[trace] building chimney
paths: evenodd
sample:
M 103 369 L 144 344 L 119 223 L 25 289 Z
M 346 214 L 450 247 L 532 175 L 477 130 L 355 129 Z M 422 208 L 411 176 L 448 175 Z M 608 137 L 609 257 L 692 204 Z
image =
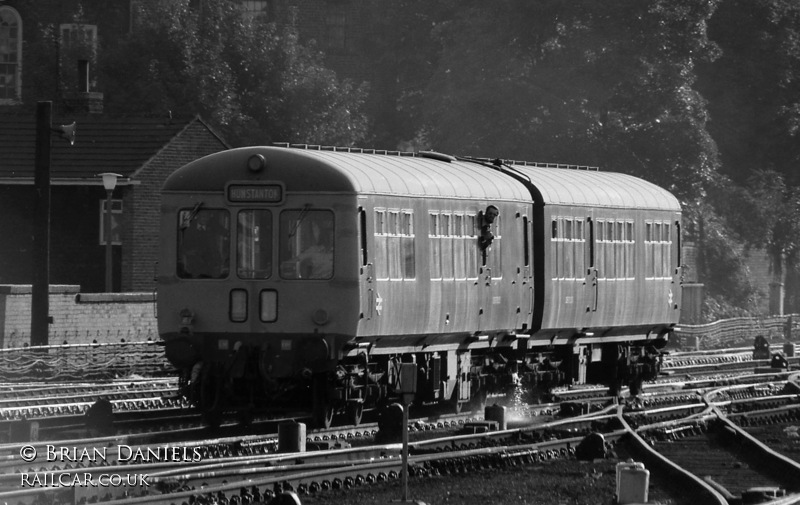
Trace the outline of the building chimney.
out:
M 103 111 L 103 93 L 89 91 L 89 85 L 90 81 L 89 77 L 90 65 L 89 61 L 84 59 L 79 59 L 77 63 L 78 77 L 78 86 L 77 91 L 71 92 L 65 92 L 62 101 L 62 113 L 80 113 L 101 114 Z

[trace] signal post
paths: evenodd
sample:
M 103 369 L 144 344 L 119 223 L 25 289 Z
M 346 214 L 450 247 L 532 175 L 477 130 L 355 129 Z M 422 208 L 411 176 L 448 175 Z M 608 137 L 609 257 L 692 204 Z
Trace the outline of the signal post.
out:
M 403 409 L 402 444 L 402 470 L 401 474 L 402 496 L 402 500 L 395 500 L 389 503 L 396 504 L 426 505 L 421 501 L 408 499 L 408 440 L 409 436 L 408 429 L 410 405 L 414 398 L 417 387 L 417 367 L 416 363 L 402 363 L 400 371 L 400 386 L 401 400 Z

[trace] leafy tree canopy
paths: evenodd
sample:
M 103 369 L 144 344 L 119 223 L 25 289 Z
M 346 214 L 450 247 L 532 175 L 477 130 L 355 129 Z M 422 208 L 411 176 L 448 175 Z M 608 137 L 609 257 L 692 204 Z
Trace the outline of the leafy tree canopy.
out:
M 636 174 L 672 190 L 687 204 L 699 200 L 719 165 L 716 147 L 705 128 L 707 117 L 705 100 L 694 89 L 696 61 L 715 59 L 718 48 L 707 38 L 706 25 L 716 6 L 715 0 L 630 0 L 619 2 L 501 0 L 493 3 L 473 2 L 439 30 L 443 51 L 437 68 L 424 91 L 425 131 L 433 149 L 487 155 L 497 153 L 516 158 L 600 165 L 605 169 Z
M 106 92 L 106 110 L 110 112 L 193 114 L 199 113 L 221 129 L 225 137 L 235 145 L 258 144 L 280 141 L 349 145 L 359 142 L 366 134 L 367 121 L 362 109 L 367 93 L 367 85 L 357 85 L 348 80 L 338 80 L 334 72 L 324 67 L 321 53 L 299 43 L 297 29 L 291 24 L 280 27 L 257 18 L 251 21 L 244 20 L 237 4 L 224 0 L 205 0 L 200 9 L 190 7 L 189 0 L 148 0 L 134 3 L 134 28 L 128 36 L 111 40 L 100 54 L 103 88 Z

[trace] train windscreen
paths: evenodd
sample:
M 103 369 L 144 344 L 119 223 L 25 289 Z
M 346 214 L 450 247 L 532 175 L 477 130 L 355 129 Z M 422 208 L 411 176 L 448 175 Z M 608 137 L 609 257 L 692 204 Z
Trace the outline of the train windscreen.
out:
M 268 210 L 243 210 L 238 213 L 237 222 L 237 274 L 240 279 L 265 279 L 271 277 L 272 271 L 273 246 L 272 241 L 272 212 Z
M 280 274 L 283 279 L 305 279 L 316 280 L 329 279 L 333 277 L 334 240 L 334 215 L 332 211 L 322 210 L 299 209 L 282 211 L 280 217 Z
M 230 241 L 230 217 L 228 211 L 223 209 L 201 209 L 199 203 L 195 208 L 180 210 L 179 215 L 179 226 L 177 250 L 177 273 L 180 278 L 193 279 L 219 279 L 228 277 L 230 269 L 229 247 Z

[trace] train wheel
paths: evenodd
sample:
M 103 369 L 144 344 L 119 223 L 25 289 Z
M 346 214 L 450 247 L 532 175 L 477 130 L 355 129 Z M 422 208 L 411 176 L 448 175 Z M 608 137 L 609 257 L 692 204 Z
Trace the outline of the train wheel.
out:
M 351 402 L 347 404 L 346 412 L 347 418 L 350 423 L 356 426 L 358 426 L 361 422 L 363 415 L 364 406 L 362 402 Z
M 485 410 L 487 399 L 487 393 L 485 389 L 480 389 L 475 395 L 472 399 L 470 403 L 471 411 L 474 413 L 478 413 L 482 414 Z
M 449 409 L 452 413 L 459 414 L 463 411 L 463 403 L 459 401 L 457 392 L 454 392 L 452 397 L 449 403 Z
M 199 406 L 205 421 L 211 428 L 216 428 L 221 425 L 223 416 L 222 401 L 222 381 L 214 371 L 211 366 L 203 367 L 200 386 Z
M 313 415 L 313 421 L 316 428 L 327 429 L 331 427 L 334 414 L 334 408 L 329 404 L 323 404 L 321 405 L 316 405 Z
M 313 421 L 316 428 L 327 429 L 331 427 L 335 410 L 332 403 L 329 398 L 328 389 L 328 378 L 326 374 L 320 374 L 314 376 L 312 380 L 312 399 Z

